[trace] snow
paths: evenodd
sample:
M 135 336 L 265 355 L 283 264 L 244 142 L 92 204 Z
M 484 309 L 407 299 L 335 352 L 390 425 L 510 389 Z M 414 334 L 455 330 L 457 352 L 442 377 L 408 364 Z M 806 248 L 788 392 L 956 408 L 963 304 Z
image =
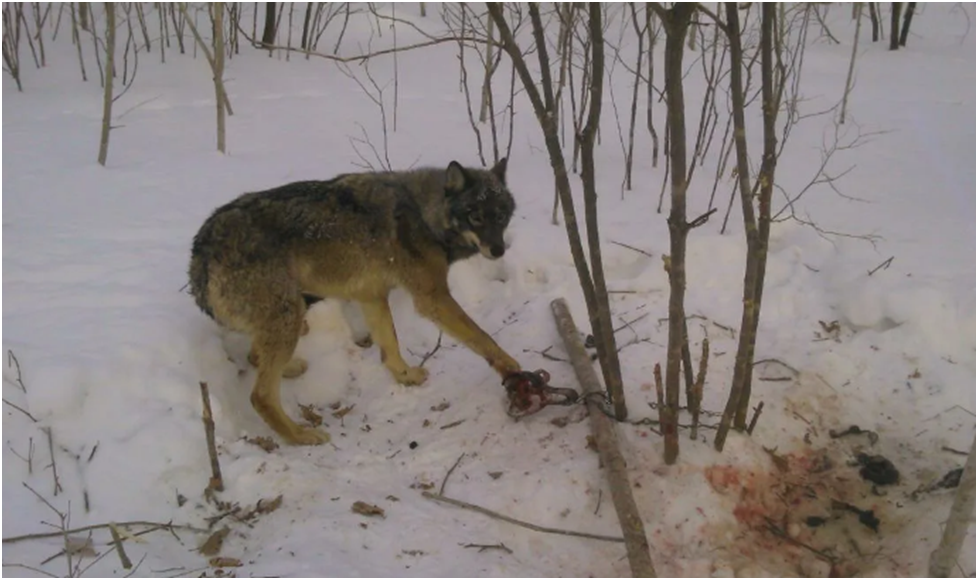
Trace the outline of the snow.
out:
M 497 375 L 449 338 L 426 364 L 432 374 L 424 387 L 396 386 L 373 350 L 355 346 L 338 304 L 327 302 L 309 311 L 310 332 L 297 349 L 311 364 L 305 376 L 283 383 L 283 407 L 298 418 L 300 402 L 322 413 L 334 441 L 322 447 L 263 450 L 243 437 L 273 436 L 248 403 L 255 372 L 247 363 L 248 339 L 221 331 L 183 292 L 191 238 L 210 211 L 240 193 L 355 170 L 359 160 L 348 139 L 364 130 L 380 143 L 380 115 L 361 89 L 328 61 L 243 49 L 227 63 L 226 78 L 235 114 L 228 119 L 228 156 L 214 152 L 213 88 L 205 61 L 168 49 L 166 64 L 142 54 L 134 87 L 118 101 L 107 168 L 95 164 L 102 98 L 97 80 L 80 83 L 75 50 L 64 33 L 48 47 L 48 67 L 36 71 L 23 49 L 24 94 L 6 76 L 3 172 L 3 349 L 5 358 L 3 398 L 29 412 L 37 424 L 7 404 L 3 414 L 3 537 L 49 530 L 57 518 L 25 485 L 69 515 L 71 527 L 142 519 L 204 527 L 221 509 L 203 498 L 210 471 L 201 422 L 200 380 L 209 383 L 225 487 L 219 498 L 246 508 L 282 494 L 283 507 L 247 523 L 223 518 L 232 531 L 220 554 L 242 560 L 237 576 L 616 576 L 629 574 L 622 544 L 538 533 L 422 497 L 464 455 L 445 487 L 446 495 L 540 525 L 617 536 L 621 532 L 580 409 L 551 408 L 516 423 L 508 417 Z M 636 189 L 620 198 L 622 158 L 609 102 L 597 156 L 603 253 L 611 300 L 621 350 L 631 424 L 619 425 L 622 444 L 659 575 L 826 575 L 826 563 L 762 530 L 765 513 L 803 540 L 833 547 L 846 558 L 840 574 L 922 575 L 951 503 L 950 491 L 909 496 L 965 461 L 941 448 L 968 449 L 973 434 L 975 398 L 975 268 L 974 29 L 964 28 L 962 10 L 974 22 L 974 6 L 925 6 L 915 18 L 909 47 L 896 53 L 862 39 L 846 130 L 871 135 L 861 146 L 838 152 L 832 166 L 845 199 L 823 184 L 810 190 L 795 207 L 824 230 L 873 236 L 873 240 L 828 236 L 790 220 L 773 226 L 757 359 L 777 359 L 757 366 L 753 401 L 766 403 L 752 438 L 732 433 L 723 455 L 712 450 L 712 430 L 701 429 L 699 442 L 683 437 L 678 465 L 663 466 L 661 440 L 649 429 L 652 366 L 665 361 L 668 284 L 660 256 L 669 249 L 665 215 L 654 212 L 665 164 L 651 169 L 647 135 L 636 140 Z M 547 368 L 555 385 L 578 387 L 571 367 L 540 355 L 564 356 L 548 302 L 564 295 L 581 329 L 588 321 L 562 226 L 551 227 L 552 173 L 529 102 L 520 96 L 508 180 L 518 205 L 505 258 L 495 263 L 477 257 L 452 268 L 452 292 L 471 315 L 528 369 Z M 479 163 L 458 83 L 457 46 L 447 44 L 398 54 L 398 130 L 388 133 L 394 167 Z M 703 407 L 721 410 L 730 380 L 740 314 L 744 243 L 737 206 L 723 235 L 719 215 L 689 235 L 687 303 L 695 359 L 704 334 L 713 345 Z M 847 7 L 833 7 L 830 22 L 841 46 L 811 34 L 802 87 L 811 111 L 833 105 L 842 93 L 853 33 Z M 151 533 L 125 544 L 141 575 L 198 575 L 209 563 L 195 550 L 205 536 L 177 529 Z M 820 116 L 799 124 L 778 164 L 779 185 L 795 193 L 810 180 L 833 128 Z M 414 362 L 436 345 L 437 328 L 414 314 L 408 295 L 396 291 L 391 301 L 404 356 Z M 809 497 L 788 511 L 771 491 L 803 488 L 874 510 L 882 522 L 878 535 Z M 64 557 L 39 564 L 63 548 L 61 537 L 4 544 L 3 562 L 64 574 Z M 876 498 L 849 463 L 860 452 L 885 455 L 901 470 L 901 483 Z M 707 210 L 716 147 L 690 187 L 690 216 Z M 367 43 L 371 23 L 352 17 L 343 52 Z M 111 552 L 88 569 L 88 576 L 125 574 Z M 393 60 L 379 57 L 369 67 L 382 85 L 393 76 Z M 956 573 L 974 575 L 973 529 Z M 621 111 L 632 82 L 619 66 L 614 81 Z M 825 528 L 798 529 L 800 515 L 832 515 Z M 367 518 L 350 510 L 356 500 L 380 506 L 386 516 Z M 50 428 L 61 491 L 55 493 L 45 428 Z M 702 81 L 693 69 L 686 102 L 699 104 Z M 879 435 L 829 438 L 854 423 Z M 420 26 L 440 31 L 437 15 L 424 19 L 398 11 Z M 91 534 L 99 554 L 111 548 L 106 530 Z M 469 68 L 473 96 L 481 82 L 474 56 Z M 813 474 L 811 462 L 824 456 L 833 468 Z M 731 182 L 724 180 L 716 200 L 724 209 Z M 503 543 L 510 551 L 465 547 Z M 340 420 L 330 405 L 354 408 Z M 765 448 L 788 462 L 780 471 Z M 563 428 L 549 422 L 565 415 L 573 420 Z M 418 36 L 400 27 L 398 43 Z M 386 84 L 385 103 L 393 107 L 393 87 Z M 867 274 L 892 255 L 891 266 Z M 498 78 L 510 78 L 505 58 Z

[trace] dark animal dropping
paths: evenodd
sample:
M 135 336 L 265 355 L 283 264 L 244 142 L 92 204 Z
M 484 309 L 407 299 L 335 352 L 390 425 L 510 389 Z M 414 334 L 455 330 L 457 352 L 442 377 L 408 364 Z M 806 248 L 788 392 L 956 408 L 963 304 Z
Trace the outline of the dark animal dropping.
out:
M 891 461 L 884 457 L 879 455 L 869 455 L 860 453 L 856 458 L 858 462 L 863 467 L 859 470 L 862 478 L 878 485 L 891 485 L 899 482 L 899 472 Z

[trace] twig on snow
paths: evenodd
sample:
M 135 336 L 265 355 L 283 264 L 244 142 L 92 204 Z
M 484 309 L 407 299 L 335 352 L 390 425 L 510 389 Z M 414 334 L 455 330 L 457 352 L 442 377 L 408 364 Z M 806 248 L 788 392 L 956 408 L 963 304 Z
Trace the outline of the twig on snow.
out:
M 757 423 L 762 411 L 764 406 L 764 402 L 762 400 L 755 408 L 747 429 L 747 434 L 752 435 L 754 429 Z
M 433 501 L 444 503 L 479 513 L 483 515 L 535 531 L 543 533 L 571 536 L 610 542 L 624 543 L 624 538 L 561 529 L 542 526 L 513 518 L 477 505 L 423 490 L 422 496 Z
M 419 364 L 420 367 L 423 367 L 428 360 L 441 348 L 442 344 L 442 339 L 443 335 L 442 331 L 439 331 L 438 338 L 435 345 L 433 349 L 425 354 Z
M 37 423 L 38 421 L 31 413 L 19 406 L 9 401 L 5 397 L 1 400 L 5 404 L 13 408 L 22 413 L 33 422 Z
M 444 495 L 444 491 L 447 484 L 449 478 L 458 466 L 465 455 L 465 453 L 462 453 L 447 472 L 443 480 L 439 489 L 439 495 Z
M 868 272 L 868 276 L 871 276 L 881 269 L 888 269 L 894 260 L 895 256 L 891 256 L 880 264 Z
M 496 549 L 504 551 L 511 555 L 514 552 L 504 544 L 500 542 L 501 543 L 495 544 L 475 544 L 473 543 L 463 544 L 460 545 L 464 548 L 473 548 L 477 549 L 480 553 L 484 551 L 492 549 Z
M 29 540 L 44 539 L 61 536 L 64 534 L 76 534 L 93 530 L 106 529 L 109 527 L 110 523 L 101 523 L 64 530 L 64 532 L 60 531 L 34 533 L 3 538 L 2 544 L 11 544 Z M 118 527 L 139 526 L 151 527 L 153 532 L 158 529 L 164 529 L 172 532 L 174 529 L 182 529 L 198 533 L 207 533 L 208 530 L 185 524 L 175 524 L 171 522 L 164 523 L 140 520 L 116 522 L 112 524 Z M 133 535 L 144 535 L 142 532 Z
M 612 240 L 608 241 L 613 244 L 624 248 L 629 249 L 644 255 L 650 258 L 654 256 L 651 253 L 636 247 L 623 243 Z

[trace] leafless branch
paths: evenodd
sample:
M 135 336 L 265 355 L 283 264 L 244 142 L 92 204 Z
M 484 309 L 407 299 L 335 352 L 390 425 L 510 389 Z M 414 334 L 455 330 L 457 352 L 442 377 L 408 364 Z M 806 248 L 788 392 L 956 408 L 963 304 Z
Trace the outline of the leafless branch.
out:
M 431 492 L 423 491 L 421 496 L 434 501 L 451 505 L 472 511 L 531 530 L 543 533 L 571 536 L 601 541 L 623 543 L 624 538 L 601 535 L 542 526 L 507 516 L 480 506 Z

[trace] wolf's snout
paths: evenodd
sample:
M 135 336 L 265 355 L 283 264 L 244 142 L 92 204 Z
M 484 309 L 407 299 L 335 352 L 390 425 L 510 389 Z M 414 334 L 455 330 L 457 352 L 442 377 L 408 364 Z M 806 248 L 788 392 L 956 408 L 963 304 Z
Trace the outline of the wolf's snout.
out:
M 503 256 L 505 252 L 505 247 L 502 245 L 494 245 L 490 247 L 490 254 L 493 259 L 497 259 Z

